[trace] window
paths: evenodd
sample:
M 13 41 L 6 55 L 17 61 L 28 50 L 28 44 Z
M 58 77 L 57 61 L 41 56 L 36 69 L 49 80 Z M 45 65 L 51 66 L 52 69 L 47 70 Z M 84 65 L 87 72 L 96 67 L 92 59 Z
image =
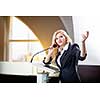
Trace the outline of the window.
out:
M 35 35 L 28 27 L 27 25 L 26 25 L 17 18 L 15 17 L 11 17 L 11 22 L 12 20 L 11 25 L 11 31 L 9 35 L 9 61 L 30 61 L 30 60 L 32 56 L 33 55 L 40 50 L 43 50 L 43 48 L 39 40 Z M 34 60 L 37 61 L 38 61 L 44 58 L 40 58 L 45 56 L 45 53 L 44 52 L 40 54 L 35 56 Z

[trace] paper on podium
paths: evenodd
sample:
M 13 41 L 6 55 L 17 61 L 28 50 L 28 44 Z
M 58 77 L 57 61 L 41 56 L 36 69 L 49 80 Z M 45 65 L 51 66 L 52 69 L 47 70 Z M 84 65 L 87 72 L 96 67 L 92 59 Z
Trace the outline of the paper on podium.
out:
M 34 62 L 32 63 L 33 69 L 34 71 L 34 69 L 37 70 L 37 73 L 40 73 L 44 71 L 49 73 L 52 74 L 60 72 L 59 71 L 59 69 L 55 67 L 53 66 L 55 65 L 46 65 L 42 62 Z

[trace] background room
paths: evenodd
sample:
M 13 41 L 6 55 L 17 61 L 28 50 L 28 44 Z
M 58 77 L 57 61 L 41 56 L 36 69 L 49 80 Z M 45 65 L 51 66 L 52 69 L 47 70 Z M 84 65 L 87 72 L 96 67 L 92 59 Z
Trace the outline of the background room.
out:
M 44 49 L 49 47 L 51 43 L 52 34 L 58 29 L 62 29 L 66 30 L 73 41 L 74 42 L 78 43 L 80 46 L 81 48 L 81 34 L 86 31 L 89 31 L 90 33 L 89 39 L 86 42 L 87 49 L 87 53 L 88 55 L 86 60 L 82 62 L 79 62 L 79 70 L 82 81 L 83 82 L 100 82 L 99 75 L 100 77 L 100 69 L 99 67 L 100 65 L 99 55 L 100 56 L 99 50 L 100 52 L 99 45 L 100 47 L 99 40 L 99 24 L 100 20 L 99 16 L 0 16 L 0 35 L 1 33 L 0 42 L 0 73 L 10 75 L 8 74 L 21 75 L 36 75 L 36 69 L 34 69 L 32 64 L 35 62 L 42 62 L 43 58 L 46 56 L 47 52 L 43 52 L 36 55 L 34 58 L 32 63 L 30 63 L 30 61 L 33 55 L 38 52 Z M 54 76 L 53 75 L 51 82 L 58 82 Z M 27 67 L 27 66 L 31 66 L 32 67 Z

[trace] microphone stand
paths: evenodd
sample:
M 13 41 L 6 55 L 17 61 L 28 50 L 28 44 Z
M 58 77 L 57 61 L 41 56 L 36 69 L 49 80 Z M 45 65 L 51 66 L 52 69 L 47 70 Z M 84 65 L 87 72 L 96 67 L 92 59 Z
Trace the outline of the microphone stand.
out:
M 51 48 L 47 48 L 38 52 L 33 55 L 30 62 L 32 63 L 34 56 L 36 56 L 36 55 L 49 49 Z

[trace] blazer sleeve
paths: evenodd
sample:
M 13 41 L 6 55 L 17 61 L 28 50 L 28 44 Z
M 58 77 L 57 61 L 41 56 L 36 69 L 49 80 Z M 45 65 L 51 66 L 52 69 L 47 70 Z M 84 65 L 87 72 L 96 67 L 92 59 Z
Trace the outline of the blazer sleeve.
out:
M 79 60 L 81 60 L 82 61 L 86 59 L 87 55 L 87 52 L 84 57 L 83 57 L 79 55 Z
M 76 46 L 77 51 L 76 56 L 79 58 L 77 59 L 82 61 L 86 59 L 87 55 L 87 52 L 83 58 L 81 55 L 80 56 L 81 52 L 78 44 L 74 44 L 75 48 Z

